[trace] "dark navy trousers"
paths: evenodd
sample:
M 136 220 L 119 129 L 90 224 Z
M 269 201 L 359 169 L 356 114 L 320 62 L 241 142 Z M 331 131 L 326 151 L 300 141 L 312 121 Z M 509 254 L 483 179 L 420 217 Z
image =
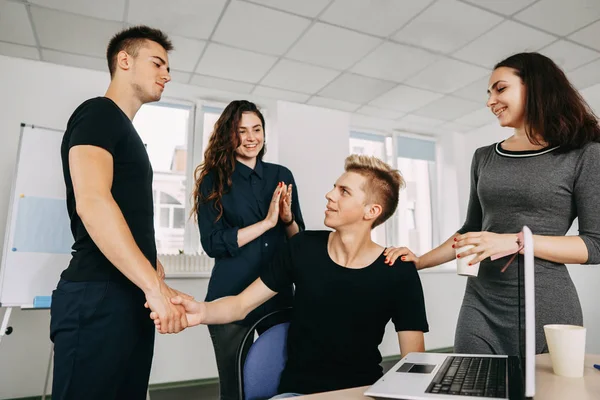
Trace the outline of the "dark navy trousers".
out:
M 54 366 L 52 392 L 52 400 L 126 400 L 145 400 L 153 355 L 155 328 L 149 316 L 149 310 L 143 307 L 145 300 L 143 292 L 132 284 L 110 281 L 97 281 L 75 282 L 61 279 L 52 295 L 50 337 L 54 344 Z

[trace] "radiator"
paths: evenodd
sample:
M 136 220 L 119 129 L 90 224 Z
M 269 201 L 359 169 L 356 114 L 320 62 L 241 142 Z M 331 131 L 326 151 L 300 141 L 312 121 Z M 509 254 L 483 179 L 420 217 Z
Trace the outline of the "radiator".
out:
M 168 255 L 159 255 L 158 257 L 162 264 L 165 270 L 165 274 L 167 278 L 185 278 L 210 277 L 213 265 L 214 265 L 214 260 L 205 254 L 170 254 Z

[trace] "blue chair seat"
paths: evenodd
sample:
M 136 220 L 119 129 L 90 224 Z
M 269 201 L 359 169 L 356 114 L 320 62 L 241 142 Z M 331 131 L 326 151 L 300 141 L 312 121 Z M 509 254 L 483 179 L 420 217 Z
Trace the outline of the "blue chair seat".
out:
M 244 360 L 242 360 L 243 350 L 247 345 L 248 340 L 253 340 L 256 327 L 267 318 L 276 316 L 280 317 L 285 316 L 288 320 L 292 309 L 284 309 L 276 311 L 265 316 L 255 323 L 244 338 L 238 351 L 238 362 L 239 392 L 241 400 L 259 400 L 268 399 L 276 395 L 281 375 L 287 360 L 287 337 L 289 326 L 289 322 L 280 323 L 271 327 L 261 334 L 251 346 Z

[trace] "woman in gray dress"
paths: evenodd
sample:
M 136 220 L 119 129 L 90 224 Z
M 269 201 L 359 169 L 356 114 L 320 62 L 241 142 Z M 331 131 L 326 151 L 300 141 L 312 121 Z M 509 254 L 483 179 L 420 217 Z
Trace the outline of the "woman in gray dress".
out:
M 596 212 L 600 191 L 600 130 L 596 116 L 552 60 L 537 53 L 521 53 L 512 56 L 496 65 L 489 80 L 487 105 L 496 116 L 501 126 L 514 128 L 514 134 L 502 142 L 476 149 L 471 168 L 471 189 L 466 221 L 461 229 L 438 247 L 419 257 L 405 248 L 390 249 L 388 256 L 391 263 L 399 256 L 404 260 L 414 261 L 419 269 L 434 267 L 458 257 L 477 254 L 471 263 L 481 262 L 478 277 L 469 277 L 457 325 L 455 337 L 455 351 L 460 353 L 505 354 L 518 354 L 518 312 L 519 296 L 517 258 L 501 273 L 509 257 L 490 261 L 491 256 L 517 252 L 519 248 L 517 235 L 525 224 L 530 227 L 534 235 L 536 294 L 536 353 L 548 352 L 542 326 L 546 324 L 583 324 L 582 311 L 578 296 L 565 264 L 600 264 L 600 213 Z M 575 218 L 578 218 L 579 235 L 565 236 Z M 455 249 L 474 244 L 472 249 L 455 256 Z

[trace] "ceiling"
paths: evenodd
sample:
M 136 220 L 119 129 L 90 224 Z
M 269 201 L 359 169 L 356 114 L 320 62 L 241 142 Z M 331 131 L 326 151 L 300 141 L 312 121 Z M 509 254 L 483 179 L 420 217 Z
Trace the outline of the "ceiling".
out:
M 105 48 L 111 36 L 124 27 L 141 23 L 162 29 L 170 35 L 176 48 L 170 57 L 173 81 L 224 91 L 286 100 L 342 110 L 393 121 L 398 129 L 429 129 L 465 132 L 494 121 L 494 116 L 485 108 L 487 81 L 494 63 L 513 53 L 521 51 L 540 51 L 561 65 L 575 86 L 581 89 L 600 83 L 600 0 L 229 0 L 0 0 L 0 54 L 106 71 Z

